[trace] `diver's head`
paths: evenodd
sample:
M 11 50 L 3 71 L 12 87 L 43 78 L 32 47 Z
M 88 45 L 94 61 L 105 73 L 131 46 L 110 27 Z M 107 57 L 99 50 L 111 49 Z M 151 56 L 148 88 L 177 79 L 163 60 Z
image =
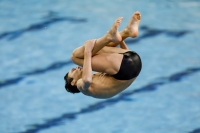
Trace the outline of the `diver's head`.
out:
M 78 80 L 82 78 L 82 68 L 80 67 L 75 67 L 77 68 L 73 68 L 65 75 L 64 80 L 66 81 L 65 86 L 65 88 L 68 92 L 73 93 L 79 93 L 80 91 L 78 89 L 76 84 Z

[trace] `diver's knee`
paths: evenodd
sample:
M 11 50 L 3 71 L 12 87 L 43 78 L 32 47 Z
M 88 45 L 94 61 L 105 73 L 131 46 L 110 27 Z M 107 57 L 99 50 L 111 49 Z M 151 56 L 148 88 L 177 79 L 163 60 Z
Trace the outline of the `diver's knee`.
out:
M 74 56 L 72 52 L 71 57 L 72 62 L 73 61 L 75 57 Z
M 76 48 L 72 53 L 72 57 L 77 58 L 82 58 L 80 59 L 84 58 L 84 47 L 83 46 Z

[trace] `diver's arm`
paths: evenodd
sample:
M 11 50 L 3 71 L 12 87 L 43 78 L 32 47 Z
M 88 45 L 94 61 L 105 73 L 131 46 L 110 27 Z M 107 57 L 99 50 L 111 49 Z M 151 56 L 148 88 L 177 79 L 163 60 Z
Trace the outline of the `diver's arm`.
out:
M 90 45 L 90 43 L 86 43 L 85 46 L 84 57 L 83 66 L 83 70 L 82 79 L 78 80 L 77 83 L 77 87 L 82 93 L 82 91 L 86 91 L 89 87 L 92 81 L 92 68 L 91 64 L 92 52 L 93 47 L 94 46 Z

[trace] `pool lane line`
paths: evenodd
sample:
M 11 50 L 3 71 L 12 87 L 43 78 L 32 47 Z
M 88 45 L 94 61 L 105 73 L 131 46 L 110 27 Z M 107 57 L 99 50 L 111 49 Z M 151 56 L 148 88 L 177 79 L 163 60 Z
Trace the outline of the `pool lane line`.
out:
M 161 29 L 151 28 L 147 26 L 143 25 L 145 26 L 141 26 L 140 29 L 140 30 L 144 30 L 146 32 L 142 35 L 140 35 L 136 38 L 127 40 L 124 41 L 128 44 L 131 44 L 136 43 L 147 38 L 149 38 L 157 36 L 161 34 L 164 34 L 170 37 L 174 37 L 178 38 L 183 36 L 189 33 L 191 33 L 191 31 L 187 30 L 173 30 Z
M 36 69 L 30 72 L 26 72 L 21 74 L 21 76 L 15 78 L 4 80 L 0 80 L 0 89 L 1 89 L 6 86 L 16 84 L 18 83 L 28 76 L 40 74 L 50 71 L 60 69 L 67 65 L 72 64 L 72 61 L 70 60 L 66 61 L 64 61 L 56 62 L 45 68 L 41 69 Z M 64 78 L 64 75 L 63 76 Z
M 6 31 L 0 34 L 0 40 L 6 38 L 10 41 L 15 39 L 23 35 L 24 33 L 29 32 L 43 30 L 50 26 L 51 25 L 55 23 L 64 21 L 68 21 L 72 23 L 78 23 L 87 22 L 87 19 L 86 18 L 82 18 L 68 17 L 55 17 L 51 18 L 48 18 L 50 19 L 39 23 L 33 24 L 26 28 L 13 31 Z
M 178 82 L 182 80 L 184 78 L 191 75 L 196 73 L 200 71 L 200 67 L 193 67 L 173 74 L 167 77 L 163 77 L 157 78 L 155 82 L 151 83 L 148 84 L 140 88 L 120 93 L 119 95 L 114 98 L 107 99 L 107 100 L 95 103 L 84 108 L 80 109 L 80 111 L 67 113 L 62 114 L 59 116 L 55 118 L 50 118 L 52 119 L 45 120 L 45 122 L 41 124 L 35 124 L 29 125 L 30 128 L 24 131 L 18 133 L 36 133 L 42 130 L 61 125 L 67 120 L 75 120 L 78 115 L 89 113 L 93 112 L 98 111 L 107 107 L 110 107 L 120 101 L 131 101 L 133 100 L 128 97 L 139 93 L 144 93 L 153 91 L 157 90 L 159 86 L 174 82 Z M 197 129 L 190 133 L 197 133 L 198 130 L 199 132 L 199 129 Z
M 196 128 L 198 129 L 195 129 L 192 131 L 188 133 L 200 133 L 200 128 Z

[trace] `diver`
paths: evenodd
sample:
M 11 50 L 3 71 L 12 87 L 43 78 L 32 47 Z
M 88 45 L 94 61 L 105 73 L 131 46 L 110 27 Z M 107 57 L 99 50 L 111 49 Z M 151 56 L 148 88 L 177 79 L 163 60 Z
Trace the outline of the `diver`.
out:
M 132 84 L 139 74 L 142 68 L 142 64 L 140 56 L 136 52 L 129 50 L 129 49 L 124 41 L 126 38 L 130 37 L 134 38 L 138 36 L 138 29 L 141 17 L 140 12 L 135 12 L 132 16 L 128 24 L 125 29 L 120 32 L 119 33 L 118 28 L 123 20 L 123 16 L 116 19 L 114 23 L 111 27 L 109 31 L 102 37 L 98 39 L 89 40 L 85 42 L 83 46 L 77 48 L 72 52 L 71 58 L 74 63 L 78 65 L 76 68 L 72 68 L 65 76 L 64 78 L 66 82 L 65 85 L 65 89 L 69 92 L 73 93 L 77 93 L 81 92 L 86 95 L 91 97 L 104 99 L 113 97 L 127 88 Z M 96 72 L 93 75 L 93 71 Z

